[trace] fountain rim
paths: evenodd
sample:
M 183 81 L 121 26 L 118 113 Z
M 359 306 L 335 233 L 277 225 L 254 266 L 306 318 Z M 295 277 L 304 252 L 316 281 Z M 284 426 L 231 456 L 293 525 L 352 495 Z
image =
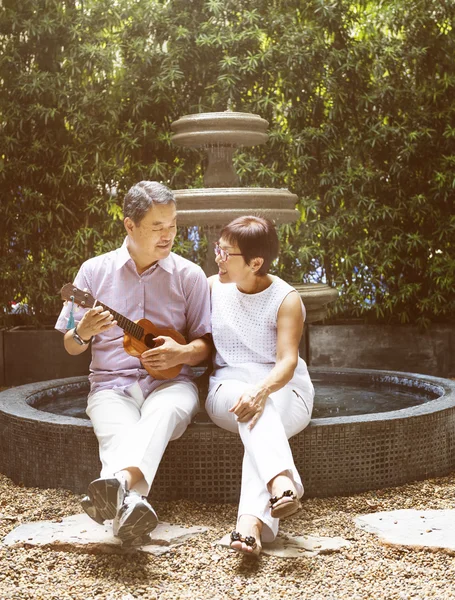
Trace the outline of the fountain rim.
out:
M 297 194 L 292 193 L 286 188 L 269 188 L 249 186 L 247 187 L 214 187 L 192 188 L 179 189 L 173 190 L 173 195 L 185 196 L 189 196 L 193 195 L 198 196 L 212 195 L 223 196 L 235 195 L 242 196 L 247 196 L 253 193 L 261 195 L 280 196 L 285 196 L 298 198 Z
M 455 382 L 448 379 L 427 375 L 413 373 L 384 370 L 326 367 L 309 367 L 310 375 L 324 374 L 337 376 L 350 375 L 368 376 L 370 380 L 380 381 L 387 378 L 393 379 L 395 384 L 401 381 L 412 380 L 426 383 L 442 395 L 423 404 L 387 412 L 347 416 L 316 418 L 311 418 L 310 427 L 318 427 L 353 424 L 362 424 L 366 425 L 383 421 L 390 422 L 398 419 L 418 417 L 433 414 L 455 407 Z M 63 426 L 92 429 L 92 425 L 89 420 L 62 415 L 58 415 L 40 410 L 29 404 L 28 399 L 40 392 L 57 388 L 61 386 L 75 386 L 88 381 L 87 375 L 37 382 L 7 389 L 0 393 L 0 412 L 29 421 L 36 421 Z M 218 427 L 212 423 L 196 425 L 200 427 Z
M 176 123 L 180 125 L 185 123 L 197 121 L 197 122 L 214 120 L 217 121 L 231 121 L 240 122 L 247 121 L 256 124 L 260 124 L 267 127 L 269 125 L 268 121 L 256 113 L 237 111 L 232 111 L 228 110 L 226 111 L 215 111 L 211 112 L 209 111 L 198 113 L 193 113 L 186 115 L 180 117 L 171 123 L 171 128 L 173 129 Z
M 267 129 L 270 123 L 255 113 L 234 112 L 228 110 L 224 112 L 213 112 L 195 113 L 183 116 L 171 123 L 172 137 L 172 142 L 178 146 L 189 148 L 204 148 L 208 150 L 212 147 L 231 147 L 233 151 L 240 147 L 262 145 L 266 143 L 268 139 Z

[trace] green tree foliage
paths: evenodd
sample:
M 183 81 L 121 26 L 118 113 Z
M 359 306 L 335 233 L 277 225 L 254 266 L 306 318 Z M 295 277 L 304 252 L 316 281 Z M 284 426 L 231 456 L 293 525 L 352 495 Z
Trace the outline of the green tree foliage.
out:
M 1 207 L 0 305 L 6 310 L 10 300 L 29 302 L 38 317 L 58 311 L 56 292 L 86 257 L 116 247 L 123 237 L 120 203 L 125 189 L 142 178 L 160 180 L 175 189 L 202 186 L 203 157 L 199 153 L 172 146 L 170 123 L 186 113 L 232 109 L 258 113 L 270 122 L 270 138 L 267 146 L 238 150 L 236 161 L 243 185 L 285 187 L 299 195 L 300 223 L 282 228 L 282 252 L 276 271 L 287 280 L 321 280 L 340 287 L 341 295 L 335 309 L 336 315 L 363 316 L 382 321 L 415 322 L 423 324 L 455 315 L 455 208 L 455 4 L 438 0 L 394 0 L 373 2 L 264 0 L 3 0 L 0 16 L 0 179 Z M 177 250 L 198 261 L 204 246 L 195 249 L 186 230 L 179 237 Z

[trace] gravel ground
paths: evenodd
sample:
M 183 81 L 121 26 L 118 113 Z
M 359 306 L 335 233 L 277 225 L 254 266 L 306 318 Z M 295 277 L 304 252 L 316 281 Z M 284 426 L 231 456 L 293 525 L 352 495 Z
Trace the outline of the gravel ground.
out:
M 11 549 L 0 546 L 0 600 L 44 599 L 119 600 L 148 599 L 172 600 L 181 599 L 287 599 L 338 600 L 383 599 L 392 600 L 436 598 L 440 600 L 455 598 L 455 557 L 441 552 L 399 550 L 381 545 L 374 536 L 355 528 L 352 517 L 360 513 L 403 508 L 429 509 L 454 507 L 455 475 L 392 489 L 367 493 L 356 496 L 306 500 L 299 516 L 283 524 L 282 530 L 290 533 L 345 537 L 353 546 L 339 552 L 310 558 L 284 559 L 262 556 L 257 561 L 242 557 L 228 549 L 215 547 L 211 544 L 233 528 L 236 511 L 233 505 L 207 505 L 187 502 L 157 503 L 155 507 L 162 520 L 187 525 L 205 525 L 209 530 L 163 556 L 156 557 L 139 553 L 128 555 L 92 554 L 29 548 Z M 0 474 L 0 539 L 21 523 L 39 520 L 54 520 L 80 512 L 78 496 L 66 491 L 22 488 Z

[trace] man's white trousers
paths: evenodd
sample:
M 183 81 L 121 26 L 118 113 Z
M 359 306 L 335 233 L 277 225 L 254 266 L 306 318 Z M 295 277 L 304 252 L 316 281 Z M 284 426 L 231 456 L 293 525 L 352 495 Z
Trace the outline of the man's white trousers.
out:
M 169 441 L 179 438 L 184 432 L 199 408 L 198 392 L 197 387 L 193 382 L 179 382 L 165 382 L 145 398 L 137 382 L 125 390 L 102 390 L 89 397 L 86 413 L 91 420 L 99 443 L 99 452 L 102 465 L 101 477 L 111 477 L 117 472 L 129 467 L 138 467 L 144 475 L 144 479 L 134 486 L 137 491 L 143 495 L 147 495 L 153 482 L 163 454 Z

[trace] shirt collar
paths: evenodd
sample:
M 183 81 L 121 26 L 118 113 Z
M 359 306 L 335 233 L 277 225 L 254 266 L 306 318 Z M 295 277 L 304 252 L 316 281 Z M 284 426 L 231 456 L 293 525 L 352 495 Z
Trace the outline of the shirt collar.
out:
M 125 237 L 124 241 L 121 247 L 118 249 L 116 261 L 116 268 L 117 270 L 124 266 L 128 261 L 132 259 L 127 247 L 127 237 Z M 159 266 L 169 273 L 172 274 L 174 270 L 174 262 L 171 254 L 165 258 L 158 261 L 158 266 Z
M 117 270 L 124 266 L 129 260 L 132 260 L 127 247 L 127 237 L 125 237 L 122 246 L 118 249 L 117 253 L 116 262 L 116 268 Z
M 170 253 L 167 257 L 158 261 L 158 265 L 166 271 L 171 274 L 173 273 L 174 269 L 174 261 L 171 254 Z

